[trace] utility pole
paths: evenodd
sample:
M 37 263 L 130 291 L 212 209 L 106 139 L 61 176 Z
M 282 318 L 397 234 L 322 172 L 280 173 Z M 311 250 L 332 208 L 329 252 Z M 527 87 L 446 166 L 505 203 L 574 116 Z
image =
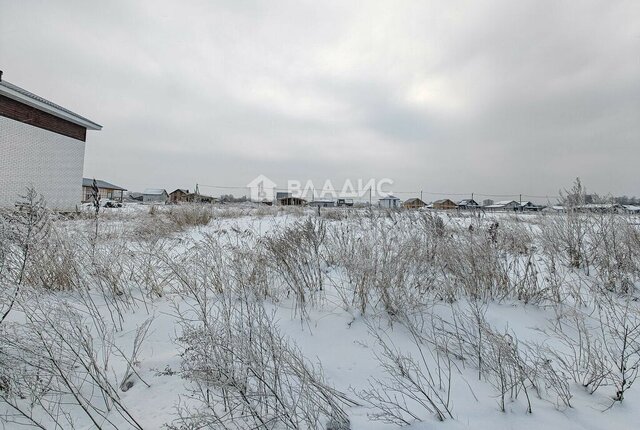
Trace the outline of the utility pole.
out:
M 369 207 L 373 206 L 372 205 L 372 190 L 373 189 L 369 188 Z
M 522 194 L 520 194 L 519 197 L 519 210 L 522 211 L 523 211 L 522 204 Z

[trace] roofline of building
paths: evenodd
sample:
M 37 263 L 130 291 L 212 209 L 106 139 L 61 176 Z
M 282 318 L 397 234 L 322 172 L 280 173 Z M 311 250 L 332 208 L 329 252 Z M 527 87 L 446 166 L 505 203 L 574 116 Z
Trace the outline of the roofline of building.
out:
M 98 188 L 106 188 L 116 190 L 127 191 L 127 189 L 118 186 L 103 180 L 95 179 L 98 186 Z M 83 177 L 83 187 L 90 187 L 93 185 L 92 183 L 94 179 L 93 178 L 89 178 Z M 85 180 L 87 183 L 87 185 L 85 185 Z
M 6 81 L 0 80 L 0 94 L 29 106 L 84 127 L 89 130 L 101 130 L 102 126 L 90 120 L 72 112 L 54 103 L 44 99 L 32 93 Z

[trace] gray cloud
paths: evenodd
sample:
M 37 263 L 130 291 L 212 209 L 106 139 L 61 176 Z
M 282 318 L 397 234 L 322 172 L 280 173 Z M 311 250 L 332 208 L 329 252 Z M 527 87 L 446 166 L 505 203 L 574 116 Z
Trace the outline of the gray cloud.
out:
M 84 173 L 137 189 L 149 186 L 192 187 L 195 182 L 227 186 L 243 185 L 261 172 L 283 184 L 288 178 L 315 181 L 389 177 L 395 180 L 395 189 L 439 192 L 552 195 L 578 175 L 593 191 L 639 195 L 637 174 L 640 155 L 640 3 L 633 1 L 427 2 L 275 2 L 233 1 L 58 2 L 0 0 L 0 65 L 7 79 L 102 123 L 105 130 L 89 135 Z

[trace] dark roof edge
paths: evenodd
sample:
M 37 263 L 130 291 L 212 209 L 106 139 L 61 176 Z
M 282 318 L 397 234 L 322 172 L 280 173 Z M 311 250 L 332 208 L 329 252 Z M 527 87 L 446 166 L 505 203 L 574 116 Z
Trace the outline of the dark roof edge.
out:
M 117 190 L 127 191 L 127 189 L 120 187 L 105 181 L 96 179 L 97 186 L 100 188 L 107 188 Z M 83 186 L 87 187 L 85 186 L 91 187 L 93 184 L 93 179 L 91 178 L 84 178 L 83 176 Z
M 0 94 L 35 108 L 84 127 L 90 130 L 101 130 L 102 126 L 88 119 L 52 102 L 11 83 L 4 80 L 0 80 Z

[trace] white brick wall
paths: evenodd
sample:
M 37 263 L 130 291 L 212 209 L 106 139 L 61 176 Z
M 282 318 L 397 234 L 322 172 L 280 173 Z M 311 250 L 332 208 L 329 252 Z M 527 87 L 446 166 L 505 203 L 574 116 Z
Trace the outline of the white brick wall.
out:
M 44 195 L 49 208 L 59 210 L 72 210 L 80 203 L 82 191 L 82 180 L 85 146 L 84 142 L 0 116 L 0 207 L 12 207 L 29 185 L 34 186 L 38 193 Z

